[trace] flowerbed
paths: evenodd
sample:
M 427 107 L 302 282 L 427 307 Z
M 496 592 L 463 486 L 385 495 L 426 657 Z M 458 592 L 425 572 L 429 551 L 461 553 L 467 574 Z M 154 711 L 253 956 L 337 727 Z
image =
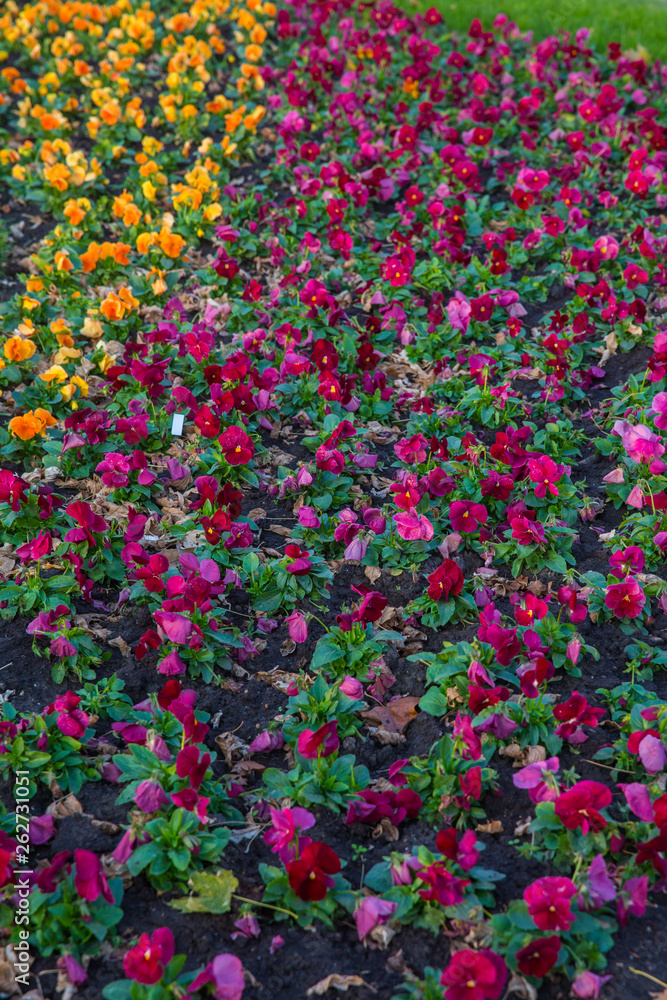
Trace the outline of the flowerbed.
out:
M 646 997 L 666 980 L 663 889 L 667 886 L 667 712 L 663 626 L 667 605 L 666 323 L 667 69 L 614 47 L 595 54 L 586 31 L 533 45 L 501 16 L 490 32 L 474 21 L 467 36 L 449 36 L 436 10 L 411 17 L 387 3 L 195 4 L 185 12 L 153 0 L 152 6 L 63 4 L 1 8 L 0 170 L 14 243 L 35 224 L 39 245 L 11 253 L 9 271 L 21 285 L 2 304 L 0 614 L 4 619 L 0 769 L 6 782 L 0 836 L 4 961 L 9 985 L 107 1000 L 194 996 L 283 998 L 340 991 L 405 1000 L 493 1000 L 500 997 Z

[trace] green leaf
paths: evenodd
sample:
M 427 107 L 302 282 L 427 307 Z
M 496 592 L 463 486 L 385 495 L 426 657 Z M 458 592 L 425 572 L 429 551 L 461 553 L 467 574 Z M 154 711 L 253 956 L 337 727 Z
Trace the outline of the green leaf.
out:
M 172 901 L 169 905 L 182 912 L 201 912 L 222 914 L 229 911 L 233 894 L 238 886 L 238 880 L 230 870 L 221 870 L 215 875 L 205 872 L 194 873 L 190 881 L 196 894 Z
M 104 1000 L 128 1000 L 131 996 L 130 990 L 135 980 L 121 980 L 109 984 L 103 988 L 102 993 Z
M 324 638 L 319 640 L 315 649 L 310 665 L 311 669 L 316 670 L 341 658 L 343 652 L 338 645 Z
M 436 686 L 430 688 L 420 700 L 419 705 L 420 710 L 436 717 L 442 717 L 448 712 L 448 700 Z

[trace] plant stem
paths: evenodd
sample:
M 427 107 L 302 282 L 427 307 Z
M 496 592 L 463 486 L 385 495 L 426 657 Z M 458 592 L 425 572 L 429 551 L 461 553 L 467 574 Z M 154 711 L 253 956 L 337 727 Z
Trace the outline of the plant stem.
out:
M 284 913 L 295 919 L 298 919 L 298 915 L 288 909 L 248 898 L 234 893 L 234 898 L 240 901 L 267 908 Z
M 667 989 L 667 983 L 664 982 L 641 970 L 638 970 L 632 967 L 629 967 L 629 971 L 633 973 L 644 977 L 664 988 Z

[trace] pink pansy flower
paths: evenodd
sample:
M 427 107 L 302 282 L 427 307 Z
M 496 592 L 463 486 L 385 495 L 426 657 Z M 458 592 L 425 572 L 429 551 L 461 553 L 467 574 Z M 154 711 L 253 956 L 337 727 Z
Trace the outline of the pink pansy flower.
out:
M 580 1000 L 598 1000 L 602 988 L 606 983 L 612 979 L 612 976 L 600 976 L 590 971 L 586 970 L 578 975 L 573 982 L 571 986 L 572 995 Z
M 296 643 L 301 643 L 305 642 L 308 636 L 308 625 L 302 612 L 295 611 L 284 620 L 288 627 L 290 638 Z
M 535 762 L 524 767 L 513 775 L 513 782 L 516 788 L 529 789 L 529 796 L 532 802 L 549 801 L 554 801 L 558 798 L 559 788 L 555 776 L 559 768 L 559 757 L 551 757 L 544 761 Z
M 89 722 L 89 716 L 82 710 L 77 707 L 82 698 L 71 691 L 58 696 L 50 707 L 46 710 L 47 714 L 53 711 L 58 711 L 57 726 L 64 735 L 79 739 L 83 734 Z
M 639 583 L 633 577 L 629 576 L 619 583 L 607 585 L 604 605 L 618 618 L 636 618 L 641 614 L 646 602 L 646 597 Z
M 612 236 L 605 235 L 598 238 L 593 245 L 593 249 L 599 252 L 605 260 L 614 260 L 618 255 L 620 249 L 618 241 Z
M 213 996 L 218 1000 L 241 1000 L 245 985 L 242 961 L 228 952 L 217 956 L 197 976 L 188 989 L 188 995 L 196 994 L 204 985 L 213 984 Z
M 326 757 L 338 750 L 339 742 L 336 719 L 321 726 L 318 730 L 314 731 L 307 729 L 300 734 L 297 741 L 297 749 L 300 754 L 307 759 L 314 759 L 319 756 Z
M 625 926 L 629 914 L 639 917 L 643 916 L 646 909 L 649 884 L 648 876 L 644 875 L 626 880 L 619 893 L 617 901 L 617 915 L 621 925 Z
M 641 548 L 637 546 L 629 546 L 622 550 L 615 550 L 609 560 L 613 575 L 621 580 L 629 574 L 641 572 L 645 564 L 645 555 Z
M 488 519 L 488 513 L 487 509 L 484 505 L 470 501 L 455 501 L 450 504 L 449 511 L 449 515 L 452 527 L 455 532 L 464 533 L 470 533 L 476 530 L 480 524 L 484 524 Z
M 528 911 L 536 926 L 541 930 L 568 930 L 576 918 L 570 909 L 570 904 L 577 892 L 576 886 L 569 878 L 557 876 L 548 876 L 536 880 L 524 890 L 523 897 L 528 907 Z
M 663 455 L 666 447 L 662 444 L 660 437 L 644 424 L 633 426 L 624 420 L 617 420 L 613 427 L 613 433 L 621 437 L 622 443 L 629 458 L 639 464 L 649 464 Z
M 148 779 L 143 781 L 138 785 L 134 796 L 134 800 L 140 809 L 144 812 L 151 813 L 156 812 L 164 806 L 168 805 L 169 799 L 160 785 Z
M 346 675 L 340 685 L 340 691 L 348 697 L 354 700 L 362 699 L 363 695 L 363 685 L 359 680 L 348 675 Z
M 29 838 L 31 844 L 40 845 L 49 841 L 55 834 L 54 817 L 50 814 L 43 814 L 45 815 L 31 817 L 29 823 Z
M 534 488 L 535 496 L 543 499 L 547 493 L 556 498 L 559 494 L 556 483 L 561 479 L 565 471 L 563 466 L 558 465 L 548 456 L 543 455 L 528 461 L 529 479 L 536 484 Z
M 314 508 L 306 505 L 303 505 L 298 512 L 298 519 L 300 524 L 305 527 L 316 529 L 320 527 L 321 523 L 320 519 L 317 515 Z
M 362 941 L 373 929 L 389 920 L 399 904 L 374 896 L 365 896 L 359 903 L 353 914 L 357 927 L 359 940 Z
M 653 810 L 649 793 L 648 788 L 644 785 L 638 782 L 626 783 L 619 783 L 618 786 L 622 791 L 628 805 L 633 814 L 643 821 L 649 823 L 653 822 Z
M 411 541 L 419 540 L 430 541 L 433 537 L 434 531 L 433 526 L 425 515 L 420 515 L 414 510 L 397 513 L 393 518 L 397 531 L 401 538 Z
M 446 308 L 448 318 L 451 325 L 455 329 L 460 329 L 464 334 L 468 328 L 472 311 L 470 304 L 464 295 L 458 290 L 449 302 Z
M 75 888 L 80 897 L 89 902 L 93 902 L 101 895 L 106 902 L 113 903 L 114 899 L 103 871 L 101 862 L 96 854 L 88 850 L 76 849 L 74 853 L 75 873 Z
M 300 831 L 312 828 L 315 824 L 315 818 L 309 811 L 301 807 L 286 808 L 281 810 L 270 807 L 270 812 L 272 824 L 272 828 L 264 833 L 264 840 L 271 848 L 274 853 L 279 853 L 288 848 Z

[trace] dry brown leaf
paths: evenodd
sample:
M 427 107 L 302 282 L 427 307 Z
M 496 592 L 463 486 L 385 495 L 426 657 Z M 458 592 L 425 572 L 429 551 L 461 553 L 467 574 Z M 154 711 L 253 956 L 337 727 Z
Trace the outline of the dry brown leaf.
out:
M 9 575 L 14 568 L 16 563 L 14 559 L 9 556 L 5 555 L 0 555 L 0 574 L 5 576 Z
M 407 726 L 416 716 L 419 698 L 412 696 L 406 696 L 392 700 L 386 706 L 378 705 L 361 714 L 362 718 L 381 729 L 389 733 L 396 733 L 401 734 Z
M 600 366 L 604 366 L 609 359 L 616 354 L 618 347 L 616 332 L 612 329 L 604 338 L 605 348 L 593 348 L 594 351 L 601 353 L 600 362 L 599 361 Z
M 281 656 L 285 657 L 290 655 L 295 652 L 296 646 L 296 642 L 288 636 L 283 642 L 280 648 Z
M 69 816 L 83 813 L 83 807 L 79 801 L 73 793 L 69 794 L 59 799 L 48 806 L 46 811 L 56 818 L 60 819 Z
M 264 671 L 259 671 L 253 675 L 255 679 L 265 683 L 270 686 L 274 687 L 283 692 L 294 683 L 301 679 L 305 679 L 310 683 L 313 679 L 306 675 L 276 669 L 270 672 Z
M 450 558 L 458 549 L 462 540 L 462 536 L 456 532 L 452 532 L 445 536 L 445 537 L 441 543 L 438 550 L 444 558 Z
M 514 831 L 514 836 L 525 836 L 529 832 L 532 820 L 528 819 L 529 820 L 520 821 L 517 823 Z
M 10 944 L 5 948 L 0 948 L 0 997 L 11 997 L 21 993 L 21 991 L 15 979 L 15 974 L 14 963 L 18 961 L 17 955 Z M 31 965 L 34 960 L 34 956 L 29 956 L 29 962 Z
M 379 728 L 369 727 L 369 733 L 383 745 L 397 745 L 406 742 L 406 738 L 402 733 L 390 732 L 381 727 Z
M 283 538 L 292 538 L 292 528 L 286 528 L 284 524 L 269 524 L 269 531 L 272 531 L 274 535 L 279 535 Z
M 331 989 L 334 989 L 341 992 L 346 992 L 353 987 L 360 987 L 364 986 L 373 992 L 377 992 L 374 988 L 367 983 L 359 975 L 343 975 L 336 973 L 327 976 L 306 991 L 306 997 L 317 996 L 322 996 Z
M 519 744 L 513 743 L 499 750 L 499 754 L 511 758 L 514 762 L 513 766 L 521 768 L 530 764 L 547 760 L 547 753 L 545 748 L 540 745 L 530 745 L 521 749 Z
M 493 820 L 476 826 L 475 831 L 490 834 L 497 834 L 503 832 L 503 826 L 501 820 Z
M 281 525 L 274 524 L 270 524 L 268 530 L 282 537 L 289 538 L 291 537 L 291 528 Z
M 400 927 L 400 923 L 394 922 L 377 925 L 370 933 L 368 937 L 382 951 L 386 950 Z
M 106 620 L 102 615 L 94 614 L 78 614 L 73 617 L 73 621 L 75 625 L 86 630 L 88 634 L 96 638 L 105 641 L 108 634 L 108 629 L 99 623 L 106 622 Z
M 517 973 L 512 973 L 512 977 L 507 988 L 507 994 L 513 993 L 523 1000 L 537 1000 L 538 995 L 536 988 L 532 985 L 524 978 Z
M 381 577 L 382 573 L 381 569 L 379 567 L 371 566 L 366 566 L 364 572 L 365 575 L 371 584 L 373 584 Z
M 385 968 L 406 978 L 416 978 L 410 967 L 406 964 L 402 948 L 390 955 L 385 964 Z
M 259 507 L 251 509 L 248 513 L 248 518 L 254 521 L 262 520 L 262 519 L 266 518 L 266 509 Z
M 122 636 L 118 636 L 108 641 L 108 644 L 118 649 L 123 657 L 129 657 L 131 654 L 131 648 L 128 643 L 124 640 Z
M 243 688 L 243 685 L 238 681 L 228 679 L 220 685 L 221 690 L 229 691 L 234 694 L 238 694 Z
M 231 768 L 230 773 L 233 779 L 244 785 L 245 785 L 249 777 L 255 772 L 261 772 L 265 769 L 265 765 L 255 761 L 250 760 L 248 761 L 239 761 Z
M 91 825 L 95 828 L 108 835 L 115 835 L 120 832 L 121 827 L 110 821 L 91 818 Z
M 400 832 L 396 826 L 391 821 L 388 817 L 383 817 L 379 824 L 374 829 L 371 835 L 374 840 L 377 840 L 383 837 L 390 842 L 396 842 L 400 836 Z
M 232 732 L 226 732 L 219 735 L 214 740 L 222 752 L 227 764 L 231 768 L 236 760 L 247 752 L 248 747 L 246 743 L 238 737 Z

